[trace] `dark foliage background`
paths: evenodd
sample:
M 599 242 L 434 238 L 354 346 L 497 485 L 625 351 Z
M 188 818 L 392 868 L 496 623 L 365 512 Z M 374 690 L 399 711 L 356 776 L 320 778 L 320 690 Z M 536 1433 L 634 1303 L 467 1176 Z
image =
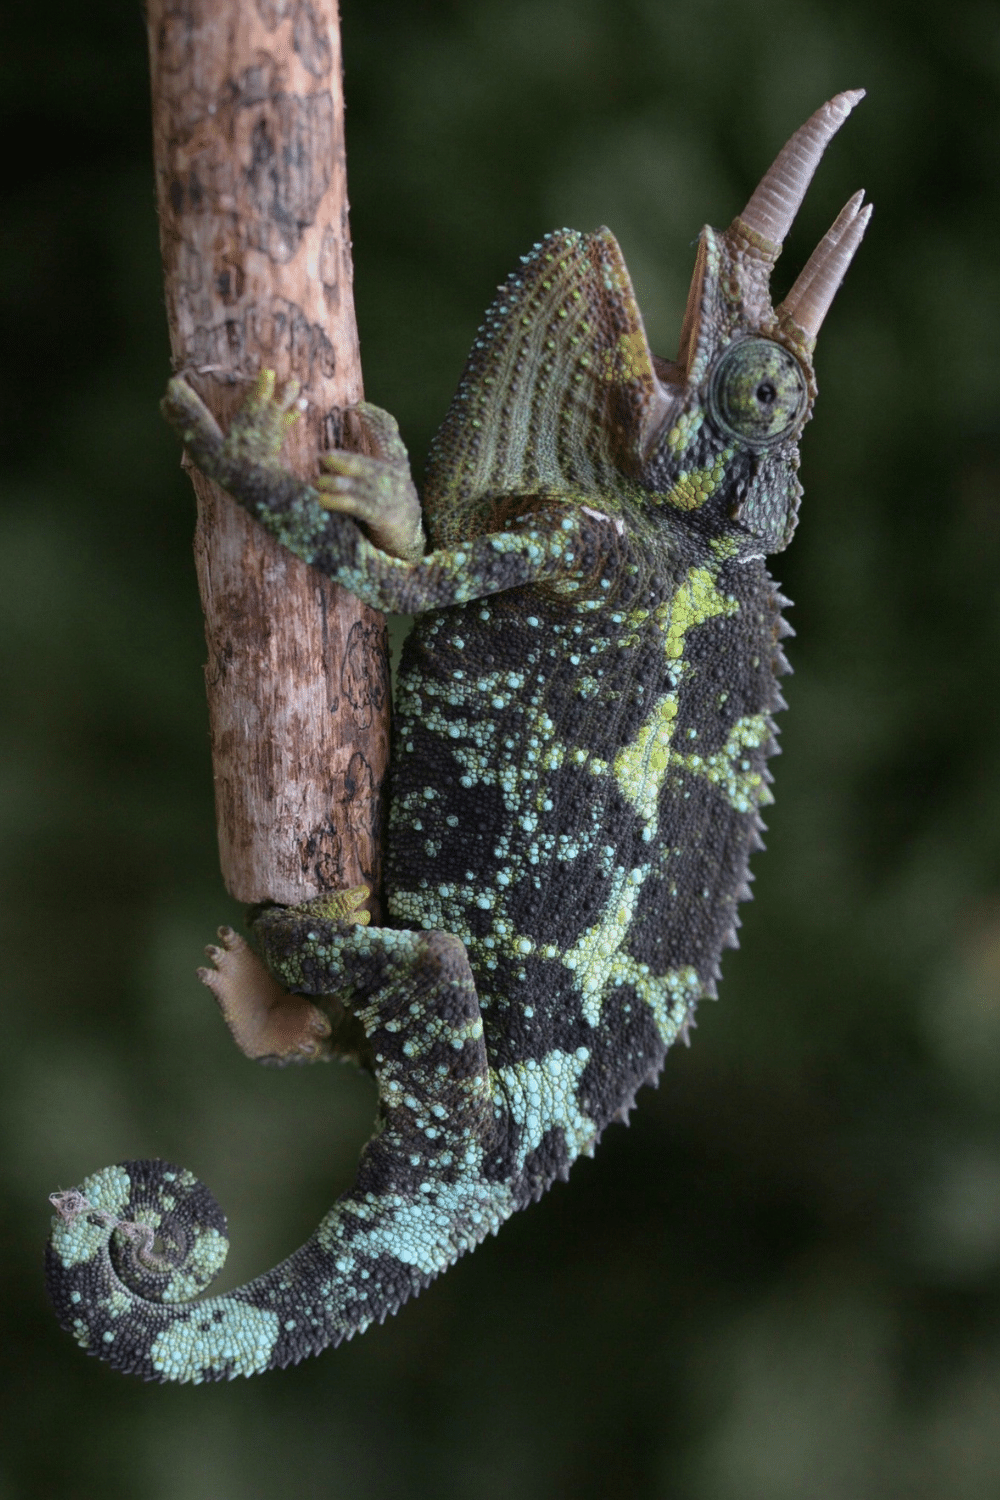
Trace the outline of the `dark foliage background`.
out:
M 168 372 L 151 178 L 144 29 L 136 0 L 8 7 L 0 81 L 5 164 L 0 225 L 1 410 L 6 446 L 0 552 L 4 732 L 0 816 L 4 988 L 2 1421 L 0 1496 L 163 1500 L 515 1496 L 522 1500 L 977 1500 L 1000 1491 L 1000 796 L 996 699 L 1000 549 L 996 226 L 1000 219 L 1000 14 L 975 0 L 789 0 L 778 10 L 731 0 L 343 0 L 357 287 L 368 395 L 397 412 L 414 453 L 425 450 L 493 287 L 544 229 L 610 223 L 623 242 L 657 348 L 672 354 L 698 226 L 728 223 L 783 140 L 830 93 L 863 83 L 871 92 L 823 165 L 779 272 L 785 284 L 850 192 L 864 184 L 877 205 L 873 228 L 820 341 L 821 402 L 805 443 L 803 524 L 777 575 L 798 604 L 770 843 L 721 994 L 626 1130 L 610 1130 L 596 1158 L 382 1329 L 293 1371 L 217 1388 L 161 1389 L 133 1384 L 83 1356 L 48 1315 L 39 1277 L 49 1191 L 125 1156 L 164 1155 L 198 1171 L 229 1210 L 234 1244 L 226 1285 L 259 1271 L 299 1244 L 347 1180 L 373 1109 L 370 1085 L 342 1068 L 268 1073 L 240 1058 L 192 972 L 218 921 L 236 919 L 216 871 L 189 490 L 156 404 Z

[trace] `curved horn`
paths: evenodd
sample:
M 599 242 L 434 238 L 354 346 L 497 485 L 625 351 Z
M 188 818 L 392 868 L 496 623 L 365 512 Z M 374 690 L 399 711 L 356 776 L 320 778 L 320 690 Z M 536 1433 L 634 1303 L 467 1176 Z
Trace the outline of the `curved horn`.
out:
M 851 261 L 863 237 L 873 210 L 871 203 L 862 208 L 863 191 L 859 191 L 849 200 L 831 228 L 816 247 L 785 299 L 777 310 L 778 315 L 790 317 L 809 337 L 815 338 Z
M 788 141 L 754 192 L 739 218 L 747 226 L 780 247 L 792 223 L 827 144 L 865 93 L 863 89 L 841 92 L 820 108 Z

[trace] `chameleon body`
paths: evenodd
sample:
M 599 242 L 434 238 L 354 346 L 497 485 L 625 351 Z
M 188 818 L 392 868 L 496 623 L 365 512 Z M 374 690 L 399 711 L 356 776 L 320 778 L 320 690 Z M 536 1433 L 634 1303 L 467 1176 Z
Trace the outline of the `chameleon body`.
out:
M 203 1381 L 284 1365 L 352 1335 L 387 1314 L 569 1170 L 612 1120 L 623 1120 L 717 981 L 762 825 L 786 625 L 763 556 L 788 544 L 799 508 L 798 439 L 813 402 L 810 318 L 770 307 L 767 276 L 780 247 L 746 213 L 724 234 L 703 230 L 677 362 L 652 357 L 620 250 L 611 232 L 549 234 L 524 259 L 490 308 L 431 456 L 423 502 L 427 553 L 404 450 L 387 414 L 359 408 L 379 458 L 331 454 L 324 477 L 309 485 L 281 469 L 277 451 L 296 395 L 263 376 L 225 438 L 185 382 L 173 381 L 164 407 L 194 459 L 291 549 L 376 607 L 417 616 L 398 676 L 385 892 L 388 926 L 366 926 L 362 890 L 255 913 L 251 941 L 286 993 L 341 997 L 379 1086 L 378 1129 L 363 1152 L 357 1178 L 304 1247 L 271 1272 L 227 1295 L 194 1302 L 225 1253 L 224 1219 L 192 1175 L 158 1162 L 120 1164 L 57 1196 L 48 1281 L 59 1316 L 86 1349 L 146 1378 Z M 280 1052 L 329 1050 L 311 1003 L 289 1000 Z M 826 105 L 824 145 L 857 96 Z M 229 996 L 229 1009 L 283 1004 Z

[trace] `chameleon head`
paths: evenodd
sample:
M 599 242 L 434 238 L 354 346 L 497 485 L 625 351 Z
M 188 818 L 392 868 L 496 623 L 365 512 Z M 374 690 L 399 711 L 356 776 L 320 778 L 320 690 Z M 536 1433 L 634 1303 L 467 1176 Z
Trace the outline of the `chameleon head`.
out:
M 670 413 L 647 450 L 645 481 L 666 503 L 691 511 L 704 509 L 704 521 L 715 531 L 728 533 L 744 551 L 777 551 L 786 546 L 794 530 L 801 491 L 797 478 L 799 437 L 817 394 L 811 358 L 820 327 L 865 231 L 872 209 L 855 193 L 812 254 L 784 301 L 775 309 L 770 299 L 770 275 L 825 147 L 865 91 L 843 92 L 821 107 L 788 141 L 744 208 L 725 232 L 703 228 L 675 363 L 657 363 Z

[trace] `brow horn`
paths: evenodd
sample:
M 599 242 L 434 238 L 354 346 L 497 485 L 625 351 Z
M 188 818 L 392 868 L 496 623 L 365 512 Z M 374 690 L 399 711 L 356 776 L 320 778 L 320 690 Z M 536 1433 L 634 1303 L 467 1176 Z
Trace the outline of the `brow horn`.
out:
M 821 107 L 788 141 L 754 192 L 739 218 L 742 223 L 776 245 L 781 245 L 792 223 L 827 144 L 865 93 L 863 89 L 841 92 Z
M 813 252 L 788 294 L 777 310 L 778 315 L 790 317 L 810 338 L 815 338 L 866 230 L 872 211 L 871 203 L 862 207 L 864 193 L 860 190 L 848 202 L 830 229 Z

